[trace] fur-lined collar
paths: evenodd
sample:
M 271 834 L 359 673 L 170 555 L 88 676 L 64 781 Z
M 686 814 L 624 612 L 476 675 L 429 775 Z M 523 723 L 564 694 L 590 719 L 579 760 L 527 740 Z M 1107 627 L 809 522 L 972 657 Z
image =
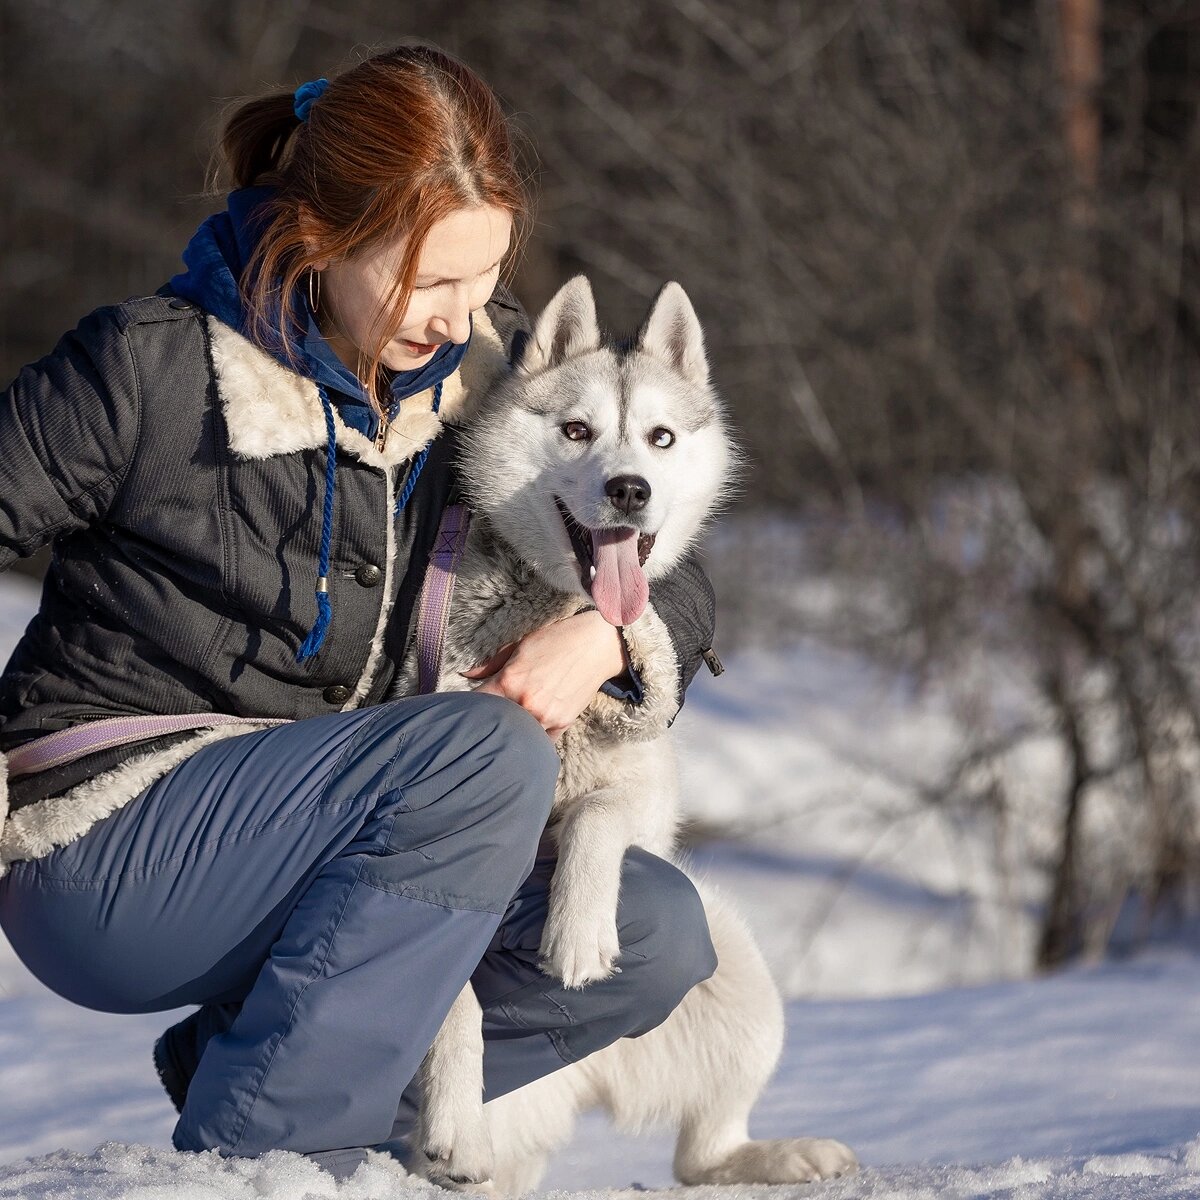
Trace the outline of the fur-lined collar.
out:
M 324 412 L 314 382 L 289 370 L 227 324 L 210 315 L 207 319 L 213 362 L 231 449 L 240 458 L 261 459 L 327 445 Z M 503 345 L 484 309 L 473 313 L 473 336 L 463 363 L 444 381 L 440 413 L 432 413 L 432 389 L 405 398 L 391 426 L 383 453 L 365 435 L 344 423 L 334 406 L 335 437 L 338 448 L 356 455 L 362 462 L 387 470 L 415 456 L 436 437 L 443 423 L 462 424 L 474 402 L 508 366 Z

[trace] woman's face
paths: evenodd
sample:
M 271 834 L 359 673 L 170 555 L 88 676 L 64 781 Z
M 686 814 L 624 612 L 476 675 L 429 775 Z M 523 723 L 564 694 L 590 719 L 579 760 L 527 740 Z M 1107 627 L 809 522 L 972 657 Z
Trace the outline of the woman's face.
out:
M 455 211 L 432 226 L 420 255 L 414 289 L 400 327 L 384 349 L 380 361 L 391 370 L 411 370 L 426 364 L 444 342 L 465 343 L 470 333 L 469 312 L 486 304 L 496 284 L 500 263 L 509 246 L 513 222 L 509 212 L 489 205 Z M 400 266 L 406 240 L 400 239 L 325 266 L 321 271 L 317 318 L 319 328 L 343 363 L 356 373 L 371 359 L 378 331 L 375 324 L 391 294 Z

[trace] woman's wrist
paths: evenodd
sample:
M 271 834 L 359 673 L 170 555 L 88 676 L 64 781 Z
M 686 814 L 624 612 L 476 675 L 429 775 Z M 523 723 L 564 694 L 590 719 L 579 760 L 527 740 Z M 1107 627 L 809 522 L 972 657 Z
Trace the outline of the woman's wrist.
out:
M 627 669 L 624 643 L 618 628 L 612 625 L 595 609 L 588 609 L 567 619 L 579 623 L 580 627 L 587 630 L 591 641 L 595 647 L 598 674 L 595 683 L 597 689 L 605 682 L 623 676 Z

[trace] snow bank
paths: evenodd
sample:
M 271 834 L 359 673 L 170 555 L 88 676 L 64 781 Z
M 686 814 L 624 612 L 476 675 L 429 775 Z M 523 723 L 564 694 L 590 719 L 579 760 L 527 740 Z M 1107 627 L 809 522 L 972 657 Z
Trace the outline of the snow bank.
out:
M 1200 960 L 1181 952 L 1161 950 L 1129 962 L 1067 972 L 1055 977 L 881 1000 L 795 1001 L 788 1006 L 789 1037 L 779 1070 L 753 1117 L 754 1137 L 835 1136 L 855 1147 L 867 1169 L 857 1178 L 814 1187 L 779 1189 L 695 1189 L 718 1200 L 764 1196 L 859 1197 L 1071 1197 L 1200 1196 Z M 75 1008 L 29 981 L 23 995 L 0 1001 L 0 1188 L 0 1197 L 160 1197 L 339 1196 L 412 1197 L 420 1190 L 388 1160 L 371 1162 L 341 1187 L 300 1156 L 276 1153 L 254 1162 L 168 1151 L 174 1115 L 152 1072 L 150 1040 L 173 1014 L 121 1017 Z M 670 1185 L 671 1139 L 661 1134 L 636 1138 L 615 1132 L 598 1113 L 584 1118 L 574 1141 L 554 1157 L 544 1188 L 599 1196 L 654 1192 Z
M 196 1154 L 109 1142 L 87 1155 L 60 1151 L 8 1167 L 0 1178 L 0 1196 L 45 1200 L 157 1200 L 161 1197 L 173 1200 L 301 1200 L 308 1197 L 336 1197 L 351 1200 L 399 1200 L 445 1193 L 414 1183 L 399 1168 L 385 1165 L 383 1155 L 359 1168 L 352 1178 L 340 1183 L 303 1156 L 274 1150 L 258 1159 L 223 1159 L 214 1151 Z
M 374 1158 L 341 1184 L 299 1156 L 275 1151 L 257 1160 L 222 1160 L 215 1154 L 185 1154 L 108 1142 L 89 1155 L 60 1152 L 11 1166 L 0 1180 L 0 1197 L 19 1197 L 23 1200 L 224 1200 L 307 1200 L 310 1196 L 343 1200 L 427 1200 L 449 1194 L 424 1187 Z M 1200 1195 L 1200 1140 L 1166 1154 L 1027 1161 L 1019 1158 L 993 1167 L 914 1167 L 864 1171 L 856 1177 L 816 1185 L 711 1187 L 662 1190 L 631 1188 L 540 1193 L 549 1198 L 569 1195 L 574 1200 L 861 1200 L 1124 1200 L 1190 1198 Z
M 1028 975 L 1037 934 L 1037 907 L 1045 881 L 1034 865 L 1044 851 L 1030 844 L 1046 822 L 1013 820 L 1000 829 L 987 812 L 929 799 L 929 791 L 948 774 L 963 745 L 962 728 L 947 698 L 934 688 L 909 695 L 902 680 L 849 653 L 808 641 L 774 651 L 746 651 L 728 657 L 726 674 L 714 680 L 702 670 L 673 729 L 680 752 L 685 811 L 707 831 L 725 835 L 698 843 L 693 857 L 742 907 L 776 976 L 788 997 L 885 996 Z M 1060 763 L 1055 744 L 1030 740 L 1012 753 L 1010 799 L 1015 812 L 1045 808 L 1044 798 L 1058 796 Z

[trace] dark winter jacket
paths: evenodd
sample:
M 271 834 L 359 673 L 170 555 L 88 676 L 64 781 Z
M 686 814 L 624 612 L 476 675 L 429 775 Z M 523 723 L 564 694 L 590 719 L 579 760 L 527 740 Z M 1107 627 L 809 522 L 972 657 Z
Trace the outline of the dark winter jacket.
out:
M 82 720 L 124 714 L 213 712 L 296 719 L 380 702 L 386 694 L 409 645 L 409 626 L 440 514 L 452 490 L 456 413 L 503 368 L 511 338 L 527 325 L 519 307 L 502 291 L 478 314 L 468 356 L 444 385 L 442 428 L 426 391 L 405 399 L 382 452 L 359 431 L 336 418 L 337 484 L 329 581 L 334 618 L 319 654 L 301 663 L 296 654 L 312 624 L 326 457 L 326 424 L 313 382 L 277 362 L 228 326 L 179 297 L 151 296 L 93 312 L 46 358 L 24 369 L 0 400 L 0 571 L 50 541 L 54 549 L 39 608 L 0 678 L 0 751 Z M 0 754 L 0 824 L 12 792 L 14 810 L 0 839 L 0 863 L 38 854 L 71 840 L 206 742 L 247 731 L 245 726 L 186 733 L 97 754 L 66 769 L 7 782 Z M 651 589 L 651 605 L 667 626 L 678 666 L 679 700 L 712 640 L 713 593 L 696 561 L 688 560 Z M 394 503 L 414 454 L 428 443 L 430 454 L 408 505 L 393 518 Z

